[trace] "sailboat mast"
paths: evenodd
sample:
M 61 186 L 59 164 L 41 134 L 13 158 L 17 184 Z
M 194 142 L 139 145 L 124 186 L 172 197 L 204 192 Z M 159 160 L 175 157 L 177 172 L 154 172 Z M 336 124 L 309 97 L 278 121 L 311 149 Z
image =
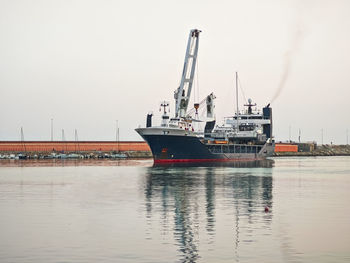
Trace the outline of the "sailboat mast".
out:
M 237 106 L 236 112 L 237 128 L 237 133 L 239 128 L 239 124 L 238 117 L 239 113 L 238 98 L 238 74 L 236 70 L 236 108 Z

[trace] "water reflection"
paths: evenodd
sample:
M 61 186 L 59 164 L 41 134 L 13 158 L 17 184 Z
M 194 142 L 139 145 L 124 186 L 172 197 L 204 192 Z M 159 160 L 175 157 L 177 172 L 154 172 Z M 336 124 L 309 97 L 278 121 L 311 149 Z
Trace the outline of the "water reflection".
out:
M 270 159 L 264 159 L 262 160 L 243 161 L 225 162 L 217 162 L 195 163 L 186 162 L 170 163 L 155 163 L 154 162 L 153 167 L 225 167 L 246 168 L 256 168 L 261 167 L 270 168 L 274 166 L 274 160 Z
M 254 238 L 254 229 L 261 225 L 265 228 L 271 224 L 272 213 L 265 213 L 264 206 L 272 207 L 272 190 L 273 184 L 271 168 L 261 168 L 255 169 L 248 168 L 238 169 L 230 167 L 149 167 L 147 171 L 146 181 L 144 185 L 145 201 L 147 216 L 147 220 L 152 221 L 160 212 L 163 233 L 171 232 L 177 245 L 181 262 L 196 262 L 200 257 L 200 253 L 207 245 L 209 250 L 217 240 L 214 238 L 218 229 L 223 227 L 218 224 L 217 217 L 220 213 L 220 218 L 227 216 L 231 225 L 233 238 L 228 241 L 233 243 L 232 257 L 239 262 L 239 248 L 241 242 L 252 242 Z
M 153 160 L 148 158 L 149 159 L 145 159 L 140 158 L 136 159 L 36 159 L 18 160 L 8 159 L 4 160 L 0 160 L 0 167 L 58 167 L 79 166 L 144 166 L 148 167 L 152 165 Z

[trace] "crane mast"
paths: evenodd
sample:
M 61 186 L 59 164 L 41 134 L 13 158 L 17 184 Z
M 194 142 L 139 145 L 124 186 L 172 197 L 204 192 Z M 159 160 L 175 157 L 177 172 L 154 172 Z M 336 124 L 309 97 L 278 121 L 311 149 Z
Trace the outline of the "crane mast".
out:
M 175 103 L 176 101 L 175 110 L 175 117 L 185 117 L 190 97 L 193 82 L 196 63 L 197 59 L 199 38 L 199 34 L 201 31 L 197 29 L 191 29 L 188 40 L 185 58 L 182 76 L 181 80 L 180 85 L 174 93 Z

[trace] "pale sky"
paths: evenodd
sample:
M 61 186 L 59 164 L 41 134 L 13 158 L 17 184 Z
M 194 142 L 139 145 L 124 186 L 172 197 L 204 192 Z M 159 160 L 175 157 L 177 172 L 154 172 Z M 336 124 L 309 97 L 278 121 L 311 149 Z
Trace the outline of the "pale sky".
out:
M 216 110 L 217 122 L 221 123 L 223 117 L 232 115 L 235 108 L 234 72 L 238 71 L 244 93 L 261 107 L 269 103 L 277 91 L 288 62 L 289 69 L 284 88 L 277 99 L 271 104 L 273 109 L 274 135 L 277 140 L 288 140 L 290 127 L 292 140 L 297 140 L 299 127 L 301 131 L 301 141 L 321 141 L 321 129 L 324 129 L 324 143 L 346 144 L 346 130 L 350 128 L 349 106 L 350 92 L 350 1 L 342 0 L 266 1 L 262 0 L 196 1 L 110 1 L 104 0 L 36 1 L 0 0 L 0 140 L 20 140 L 20 126 L 23 126 L 25 140 L 50 140 L 50 119 L 54 118 L 54 139 L 61 140 L 61 129 L 65 130 L 66 140 L 74 140 L 74 129 L 78 130 L 79 140 L 115 140 L 116 119 L 119 123 L 121 140 L 142 140 L 133 128 L 145 125 L 146 114 L 150 111 L 158 113 L 160 100 L 168 100 L 171 104 L 171 114 L 174 110 L 173 93 L 180 81 L 189 29 L 201 29 L 198 60 L 198 86 L 200 99 L 212 92 L 217 95 Z M 160 122 L 155 115 L 154 122 Z

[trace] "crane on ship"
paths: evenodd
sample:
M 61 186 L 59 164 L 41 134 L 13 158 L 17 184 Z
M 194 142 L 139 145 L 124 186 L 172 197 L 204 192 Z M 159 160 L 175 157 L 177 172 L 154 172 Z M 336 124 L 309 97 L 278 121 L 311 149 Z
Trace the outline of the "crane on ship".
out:
M 197 29 L 192 29 L 189 34 L 185 56 L 184 65 L 180 85 L 174 93 L 175 103 L 175 120 L 185 119 L 189 120 L 194 121 L 193 114 L 195 114 L 195 120 L 201 122 L 198 118 L 198 110 L 206 104 L 206 110 L 207 114 L 206 119 L 206 123 L 204 131 L 207 134 L 211 132 L 215 125 L 214 104 L 215 95 L 212 93 L 207 96 L 199 103 L 194 103 L 194 107 L 187 112 L 189 102 L 193 85 L 194 79 L 197 60 L 199 43 L 199 35 L 201 31 Z
M 161 127 L 168 127 L 168 126 L 181 128 L 189 126 L 193 130 L 192 122 L 206 122 L 206 127 L 210 122 L 211 131 L 215 123 L 214 105 L 215 95 L 212 93 L 207 96 L 199 103 L 194 103 L 194 108 L 187 111 L 192 89 L 194 83 L 194 79 L 198 53 L 199 41 L 199 35 L 201 31 L 197 29 L 191 29 L 188 38 L 183 69 L 179 87 L 174 91 L 175 107 L 174 119 L 169 117 L 169 102 L 163 101 L 160 106 L 163 108 Z M 206 105 L 205 109 L 207 114 L 206 120 L 199 120 L 199 110 L 204 109 L 204 105 Z M 152 118 L 153 114 L 148 114 L 147 117 L 146 127 L 152 127 Z M 185 125 L 182 123 L 188 123 Z
M 174 92 L 175 104 L 175 118 L 182 118 L 186 116 L 187 109 L 191 93 L 194 77 L 195 70 L 197 59 L 199 39 L 199 35 L 201 31 L 197 29 L 192 29 L 189 34 L 183 69 L 180 85 Z

